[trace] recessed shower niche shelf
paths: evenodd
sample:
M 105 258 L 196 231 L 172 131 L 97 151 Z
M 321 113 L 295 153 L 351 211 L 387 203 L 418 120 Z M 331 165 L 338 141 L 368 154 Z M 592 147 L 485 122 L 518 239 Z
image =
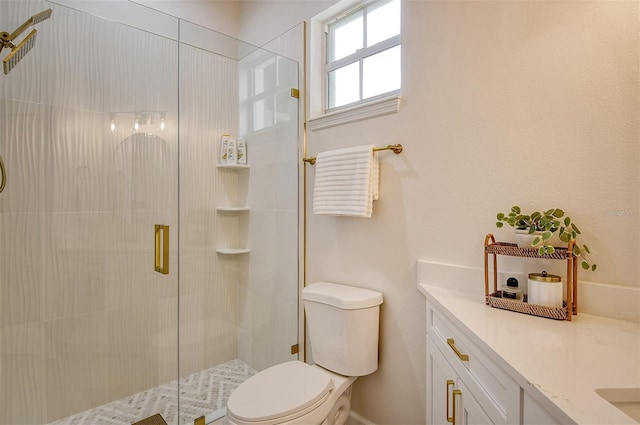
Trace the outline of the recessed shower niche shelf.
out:
M 232 248 L 219 248 L 221 249 L 216 249 L 216 252 L 220 254 L 227 255 L 236 255 L 249 253 L 251 251 L 247 248 L 242 248 L 238 249 Z
M 216 222 L 217 246 L 216 253 L 224 255 L 239 255 L 249 253 L 248 244 L 249 215 L 250 209 L 247 205 L 247 199 L 249 176 L 245 171 L 251 167 L 247 164 L 217 164 L 216 168 L 221 170 L 219 176 L 222 180 L 218 203 L 223 205 L 216 208 L 217 217 Z
M 215 211 L 222 212 L 249 212 L 251 208 L 247 207 L 219 207 L 215 209 L 217 210 Z
M 245 169 L 249 169 L 251 165 L 233 164 L 219 164 L 218 163 L 217 168 L 221 169 L 240 170 Z

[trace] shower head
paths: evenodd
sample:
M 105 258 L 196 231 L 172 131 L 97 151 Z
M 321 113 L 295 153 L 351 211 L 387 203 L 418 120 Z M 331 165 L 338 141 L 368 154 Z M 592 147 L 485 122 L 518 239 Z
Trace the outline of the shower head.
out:
M 51 17 L 52 13 L 52 9 L 48 9 L 46 10 L 34 15 L 30 18 L 31 22 L 31 25 L 34 25 L 47 19 Z
M 12 43 L 14 39 L 24 32 L 29 26 L 34 25 L 51 17 L 52 9 L 48 9 L 34 15 L 25 22 L 17 29 L 12 33 L 4 32 L 0 32 L 0 53 L 3 48 L 11 48 L 11 53 L 3 60 L 4 64 L 4 73 L 7 74 L 33 47 L 35 43 L 37 31 L 35 29 L 21 42 L 17 46 Z
M 35 28 L 25 39 L 12 49 L 10 53 L 3 61 L 4 74 L 7 75 L 28 52 L 32 49 L 35 44 L 37 32 Z

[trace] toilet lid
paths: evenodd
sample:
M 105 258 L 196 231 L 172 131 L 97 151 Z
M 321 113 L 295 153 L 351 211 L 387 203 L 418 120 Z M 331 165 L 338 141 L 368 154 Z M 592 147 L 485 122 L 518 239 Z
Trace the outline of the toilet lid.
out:
M 227 407 L 228 413 L 237 418 L 244 421 L 264 421 L 294 414 L 305 409 L 321 400 L 333 387 L 333 383 L 329 375 L 314 367 L 300 361 L 293 361 L 279 364 L 264 370 L 253 376 L 239 386 L 232 393 L 228 400 Z

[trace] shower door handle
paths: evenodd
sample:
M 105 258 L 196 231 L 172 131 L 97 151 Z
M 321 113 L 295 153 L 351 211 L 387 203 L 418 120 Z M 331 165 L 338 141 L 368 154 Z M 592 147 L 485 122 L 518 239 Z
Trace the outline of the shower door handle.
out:
M 169 274 L 169 225 L 165 225 L 155 224 L 155 271 L 164 274 Z
M 2 157 L 0 155 L 0 194 L 5 189 L 6 183 L 6 174 L 4 165 Z

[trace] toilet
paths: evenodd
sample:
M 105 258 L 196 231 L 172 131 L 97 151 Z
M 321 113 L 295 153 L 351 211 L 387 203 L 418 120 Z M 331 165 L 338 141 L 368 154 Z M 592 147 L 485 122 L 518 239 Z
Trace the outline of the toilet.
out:
M 324 425 L 344 425 L 350 412 L 351 386 L 358 376 L 367 375 L 377 370 L 378 361 L 379 309 L 383 301 L 382 294 L 375 291 L 327 282 L 318 282 L 305 287 L 302 293 L 312 354 L 315 365 L 310 365 L 300 361 L 292 361 L 276 365 L 262 371 L 248 379 L 232 392 L 228 400 L 225 423 L 232 425 L 266 425 L 287 424 Z

